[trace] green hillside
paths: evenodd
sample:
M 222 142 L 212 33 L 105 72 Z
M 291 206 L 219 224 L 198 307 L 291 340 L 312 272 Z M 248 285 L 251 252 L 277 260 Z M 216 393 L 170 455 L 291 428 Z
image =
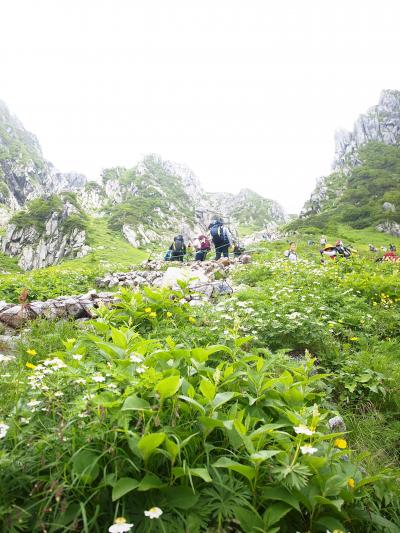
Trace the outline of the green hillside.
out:
M 345 224 L 355 229 L 359 229 L 400 222 L 400 146 L 371 142 L 359 148 L 358 156 L 360 164 L 350 169 L 348 174 L 340 173 L 335 173 L 323 179 L 317 188 L 320 194 L 317 202 L 313 198 L 306 204 L 303 216 L 289 224 L 289 228 L 294 229 L 312 226 L 325 231 L 338 224 Z

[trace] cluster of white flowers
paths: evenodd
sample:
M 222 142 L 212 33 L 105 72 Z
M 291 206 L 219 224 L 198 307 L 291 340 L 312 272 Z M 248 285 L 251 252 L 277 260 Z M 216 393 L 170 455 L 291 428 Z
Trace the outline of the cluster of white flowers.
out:
M 92 376 L 92 380 L 97 383 L 101 383 L 106 381 L 106 378 L 103 376 L 99 374 L 95 374 L 97 375 Z
M 4 438 L 6 435 L 8 431 L 9 427 L 8 425 L 4 423 L 0 423 L 0 439 Z
M 141 363 L 143 360 L 143 356 L 137 353 L 134 353 L 130 355 L 130 361 L 134 363 Z

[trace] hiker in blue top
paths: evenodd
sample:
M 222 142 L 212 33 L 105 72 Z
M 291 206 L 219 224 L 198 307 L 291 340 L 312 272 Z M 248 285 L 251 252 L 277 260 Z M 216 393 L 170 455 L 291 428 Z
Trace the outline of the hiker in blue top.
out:
M 210 232 L 215 249 L 216 253 L 215 260 L 221 259 L 221 255 L 229 259 L 229 247 L 231 244 L 231 238 L 230 234 L 228 230 L 223 224 L 222 219 L 217 219 L 212 221 L 209 227 Z

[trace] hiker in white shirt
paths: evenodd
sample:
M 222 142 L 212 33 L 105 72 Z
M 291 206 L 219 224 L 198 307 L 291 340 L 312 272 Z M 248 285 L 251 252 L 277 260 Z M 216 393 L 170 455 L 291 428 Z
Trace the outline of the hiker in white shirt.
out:
M 286 256 L 289 260 L 290 261 L 294 262 L 297 261 L 297 252 L 296 254 L 297 245 L 295 242 L 291 242 L 290 245 L 289 249 L 284 252 L 285 258 Z

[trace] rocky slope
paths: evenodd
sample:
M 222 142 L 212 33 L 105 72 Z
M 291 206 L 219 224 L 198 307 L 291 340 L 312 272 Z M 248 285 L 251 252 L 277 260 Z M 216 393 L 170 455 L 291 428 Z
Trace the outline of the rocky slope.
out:
M 389 145 L 397 145 L 400 141 L 400 91 L 394 90 L 384 90 L 381 94 L 378 104 L 370 108 L 366 113 L 359 116 L 354 125 L 352 132 L 344 130 L 338 130 L 335 135 L 335 155 L 333 166 L 333 171 L 348 170 L 360 163 L 358 152 L 360 147 L 372 141 L 379 142 Z
M 0 101 L 0 224 L 7 219 L 10 213 L 23 207 L 27 201 L 48 194 L 64 191 L 76 191 L 82 188 L 87 181 L 84 175 L 73 173 L 62 173 L 57 171 L 52 164 L 44 159 L 37 137 L 26 130 L 18 119 L 10 113 L 5 104 Z
M 137 247 L 155 242 L 168 242 L 176 233 L 182 233 L 186 239 L 199 232 L 204 232 L 213 218 L 220 216 L 229 223 L 234 233 L 237 226 L 249 226 L 254 230 L 262 230 L 269 222 L 282 223 L 285 218 L 282 208 L 276 203 L 244 188 L 238 195 L 226 193 L 206 193 L 193 172 L 185 166 L 161 159 L 158 155 L 148 155 L 133 168 L 116 167 L 103 170 L 100 182 L 88 182 L 84 175 L 58 172 L 43 156 L 37 138 L 25 129 L 19 120 L 10 113 L 5 105 L 0 102 L 0 226 L 4 226 L 15 213 L 29 205 L 30 201 L 40 198 L 45 199 L 66 191 L 76 193 L 78 206 L 93 217 L 106 217 L 112 229 L 120 231 L 133 246 Z M 29 221 L 25 220 L 25 228 L 9 226 L 3 239 L 2 249 L 4 253 L 19 256 L 20 265 L 25 269 L 57 263 L 61 258 L 73 255 L 78 243 L 85 245 L 80 230 L 64 239 L 65 234 L 54 229 L 55 219 L 51 222 L 49 217 L 42 229 L 30 227 Z
M 67 258 L 83 257 L 91 250 L 86 241 L 85 221 L 84 216 L 77 206 L 72 204 L 65 198 L 52 197 L 45 201 L 38 199 L 28 204 L 28 208 L 17 213 L 11 220 L 6 229 L 5 235 L 0 238 L 0 250 L 7 255 L 17 257 L 20 268 L 24 270 L 31 270 L 35 268 L 41 268 L 60 263 L 62 259 Z
M 342 130 L 337 132 L 335 138 L 336 148 L 332 174 L 319 179 L 310 199 L 305 203 L 299 220 L 290 225 L 294 227 L 309 225 L 322 228 L 331 222 L 343 222 L 357 228 L 372 226 L 379 230 L 396 235 L 400 235 L 400 184 L 399 180 L 400 160 L 400 91 L 384 90 L 377 105 L 372 107 L 357 119 L 352 132 Z

